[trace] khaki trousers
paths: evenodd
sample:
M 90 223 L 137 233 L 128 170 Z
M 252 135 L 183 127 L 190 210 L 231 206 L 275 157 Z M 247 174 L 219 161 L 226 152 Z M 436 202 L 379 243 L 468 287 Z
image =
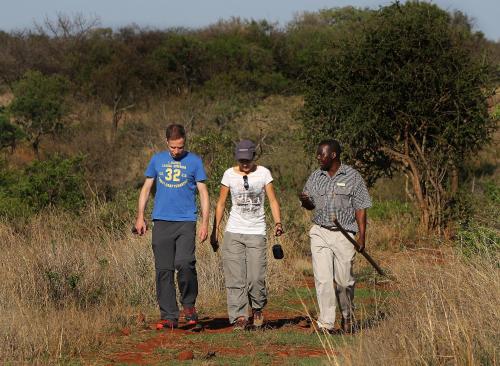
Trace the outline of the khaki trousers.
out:
M 227 294 L 227 303 L 229 322 L 234 323 L 238 317 L 243 317 L 248 320 L 248 305 L 253 309 L 261 309 L 267 304 L 266 275 L 267 261 L 266 238 L 264 235 L 242 234 L 228 232 L 226 231 L 224 235 L 222 249 L 223 264 Z
M 356 252 L 354 246 L 345 238 L 341 232 L 328 230 L 317 225 L 314 225 L 309 232 L 311 243 L 312 262 L 319 309 L 320 313 L 318 319 L 320 325 L 328 329 L 333 329 L 335 321 L 336 301 L 338 301 L 343 319 L 350 319 L 353 309 L 354 288 L 355 282 L 352 271 L 353 262 Z

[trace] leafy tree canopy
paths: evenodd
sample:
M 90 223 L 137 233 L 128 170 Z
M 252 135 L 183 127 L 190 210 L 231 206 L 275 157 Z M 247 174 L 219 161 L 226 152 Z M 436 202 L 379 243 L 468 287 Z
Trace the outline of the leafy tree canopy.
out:
M 457 24 L 449 14 L 434 5 L 416 2 L 408 2 L 403 5 L 396 3 L 373 13 L 353 32 L 332 43 L 330 56 L 310 70 L 303 116 L 303 120 L 312 140 L 316 142 L 329 135 L 343 142 L 349 157 L 371 182 L 398 169 L 406 173 L 413 184 L 415 199 L 422 212 L 422 225 L 429 229 L 443 224 L 442 211 L 451 198 L 447 188 L 451 180 L 458 177 L 456 172 L 466 158 L 486 144 L 494 126 L 487 112 L 486 89 L 489 73 L 489 65 L 472 54 L 471 42 L 475 39 L 470 27 L 463 27 L 463 19 Z
M 61 76 L 56 75 L 52 76 L 46 76 L 37 71 L 28 71 L 24 76 L 14 87 L 14 99 L 9 107 L 10 111 L 18 124 L 20 125 L 38 155 L 38 146 L 42 135 L 58 133 L 63 127 L 63 118 L 69 111 L 69 107 L 66 102 L 67 84 L 66 79 Z

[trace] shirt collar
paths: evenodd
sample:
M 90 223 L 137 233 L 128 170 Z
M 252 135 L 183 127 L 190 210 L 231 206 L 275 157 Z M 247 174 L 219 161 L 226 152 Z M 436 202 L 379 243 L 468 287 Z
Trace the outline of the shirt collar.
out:
M 342 162 L 341 165 L 337 171 L 334 176 L 330 177 L 328 173 L 327 172 L 320 169 L 319 168 L 320 175 L 323 175 L 331 179 L 335 178 L 336 176 L 341 174 L 345 175 L 346 173 L 346 167 Z

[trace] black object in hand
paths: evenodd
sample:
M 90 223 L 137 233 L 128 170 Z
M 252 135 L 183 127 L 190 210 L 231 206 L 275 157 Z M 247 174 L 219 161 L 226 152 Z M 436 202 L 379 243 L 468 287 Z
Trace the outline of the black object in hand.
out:
M 284 253 L 282 248 L 280 244 L 276 244 L 272 246 L 273 257 L 276 259 L 283 259 L 284 257 Z

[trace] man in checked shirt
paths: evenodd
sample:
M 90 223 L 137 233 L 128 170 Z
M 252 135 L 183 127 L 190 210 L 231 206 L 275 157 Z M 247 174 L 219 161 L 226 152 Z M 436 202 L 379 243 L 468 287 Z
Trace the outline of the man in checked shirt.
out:
M 327 332 L 334 332 L 336 301 L 338 301 L 342 315 L 341 326 L 342 331 L 350 334 L 353 330 L 353 304 L 355 280 L 352 271 L 353 262 L 356 252 L 354 247 L 333 223 L 334 217 L 351 236 L 359 235 L 357 241 L 360 247 L 360 251 L 364 251 L 367 218 L 366 209 L 371 206 L 371 200 L 364 180 L 357 171 L 340 160 L 341 148 L 337 140 L 325 140 L 318 145 L 317 158 L 320 167 L 309 176 L 302 193 L 298 195 L 302 205 L 305 209 L 314 211 L 312 220 L 314 224 L 309 232 L 311 243 L 312 262 L 319 308 L 318 327 Z

